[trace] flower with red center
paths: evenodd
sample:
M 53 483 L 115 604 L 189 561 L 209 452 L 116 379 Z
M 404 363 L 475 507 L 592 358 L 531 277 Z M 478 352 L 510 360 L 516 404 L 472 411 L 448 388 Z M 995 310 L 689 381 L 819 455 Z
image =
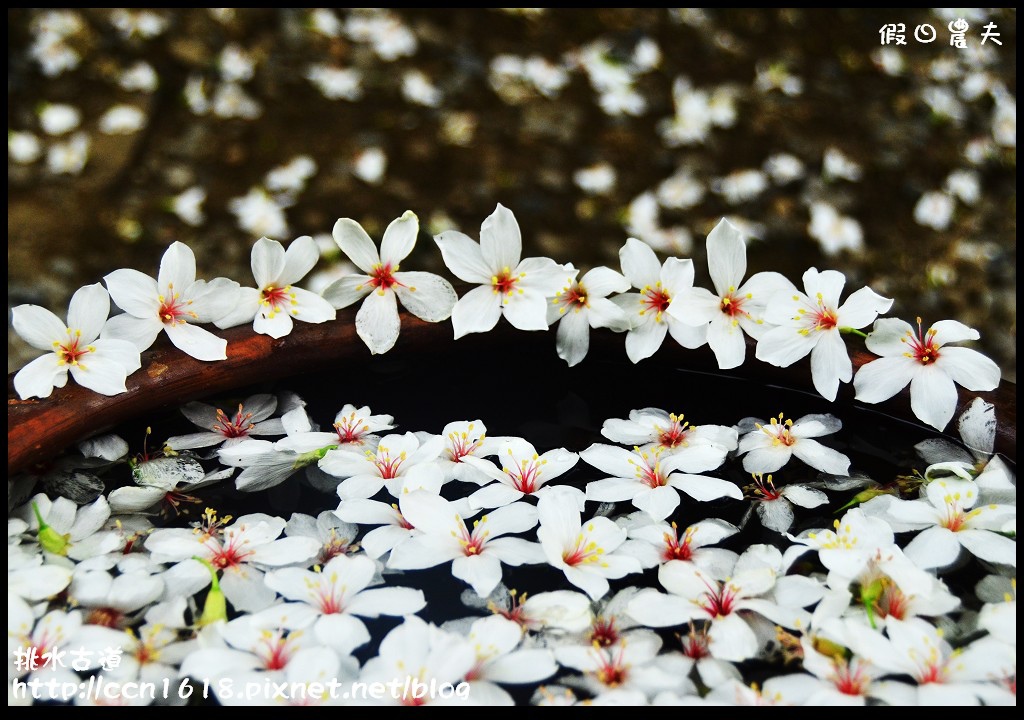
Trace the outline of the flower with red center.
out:
M 590 270 L 578 281 L 569 278 L 569 282 L 554 298 L 549 306 L 547 319 L 549 324 L 558 323 L 556 345 L 559 355 L 570 367 L 578 364 L 588 353 L 590 328 L 610 328 L 617 331 L 628 330 L 629 321 L 624 311 L 607 296 L 613 292 L 621 293 L 630 289 L 630 283 L 623 275 L 606 267 L 597 267 Z M 573 275 L 577 271 L 569 266 Z
M 599 616 L 594 618 L 588 636 L 590 643 L 600 647 L 609 647 L 618 644 L 621 634 L 616 625 L 616 621 L 614 615 L 607 618 Z
M 589 482 L 586 491 L 586 499 L 607 502 L 632 501 L 633 505 L 656 520 L 663 520 L 673 513 L 680 501 L 680 490 L 700 502 L 724 497 L 743 498 L 739 488 L 732 483 L 721 479 L 691 473 L 717 467 L 725 457 L 714 446 L 707 444 L 688 453 L 665 454 L 659 445 L 647 450 L 635 447 L 632 452 L 610 445 L 595 443 L 581 453 L 581 457 L 589 464 L 611 476 Z
M 394 497 L 400 497 L 404 490 L 412 490 L 422 487 L 438 490 L 444 480 L 441 471 L 434 461 L 443 450 L 444 440 L 439 436 L 431 436 L 423 442 L 412 432 L 403 435 L 395 434 L 384 436 L 374 451 L 369 449 L 361 453 L 335 450 L 327 453 L 319 462 L 320 469 L 328 474 L 345 479 L 339 485 L 337 491 L 341 499 L 370 498 L 385 486 Z
M 479 508 L 490 508 L 506 505 L 529 495 L 539 496 L 547 490 L 549 482 L 565 473 L 577 463 L 579 456 L 562 448 L 558 448 L 539 454 L 532 444 L 520 438 L 509 437 L 503 439 L 494 451 L 501 459 L 502 465 L 500 470 L 493 462 L 471 455 L 463 456 L 462 462 L 480 470 L 490 480 L 496 480 L 470 495 L 468 499 L 471 506 Z
M 769 474 L 766 479 L 761 473 L 752 473 L 754 483 L 744 488 L 748 497 L 754 501 L 753 507 L 756 511 L 764 527 L 783 533 L 789 530 L 795 520 L 793 505 L 808 508 L 818 507 L 828 502 L 828 496 L 822 491 L 812 488 L 805 484 L 787 484 L 778 489 L 774 483 L 773 476 Z
M 626 539 L 626 531 L 605 517 L 596 517 L 583 524 L 579 510 L 582 506 L 576 493 L 563 486 L 551 488 L 539 498 L 538 509 L 540 524 L 537 533 L 548 563 L 564 572 L 568 581 L 583 590 L 594 600 L 603 597 L 609 590 L 608 579 L 619 578 L 642 569 L 638 559 L 616 552 Z
M 879 314 L 887 312 L 894 301 L 883 297 L 866 287 L 853 292 L 843 304 L 838 303 L 845 284 L 845 276 L 838 271 L 810 268 L 803 275 L 804 291 L 776 292 L 768 302 L 763 321 L 773 327 L 757 337 L 756 358 L 780 367 L 787 367 L 810 354 L 813 385 L 827 400 L 835 400 L 841 383 L 849 382 L 853 377 L 852 363 L 841 333 L 860 329 L 872 323 Z
M 973 391 L 988 391 L 997 387 L 1001 376 L 1000 368 L 992 360 L 973 349 L 951 346 L 952 343 L 976 340 L 981 336 L 977 331 L 953 320 L 938 321 L 923 333 L 921 319 L 917 317 L 917 331 L 900 319 L 889 318 L 876 321 L 865 342 L 868 350 L 882 357 L 861 366 L 854 380 L 857 400 L 875 404 L 889 398 L 910 384 L 911 408 L 920 420 L 940 430 L 944 429 L 955 412 L 958 398 L 957 384 Z
M 635 363 L 654 354 L 660 347 L 666 335 L 670 334 L 682 346 L 692 350 L 707 342 L 707 323 L 694 326 L 683 322 L 671 310 L 675 299 L 692 288 L 694 276 L 693 262 L 688 259 L 668 258 L 662 266 L 653 249 L 641 240 L 629 238 L 619 253 L 623 274 L 637 291 L 617 295 L 613 300 L 625 313 L 629 321 L 629 328 L 626 339 L 627 356 Z
M 474 621 L 469 629 L 468 640 L 474 650 L 475 662 L 472 668 L 465 674 L 464 679 L 469 685 L 469 696 L 487 697 L 489 705 L 514 705 L 514 700 L 499 684 L 513 683 L 522 684 L 539 682 L 555 674 L 558 669 L 552 649 L 537 647 L 521 647 L 526 634 L 520 625 L 499 615 L 492 615 Z
M 642 450 L 649 452 L 659 448 L 664 458 L 675 454 L 685 454 L 690 456 L 684 467 L 689 472 L 698 472 L 719 468 L 729 453 L 737 448 L 737 430 L 732 427 L 716 425 L 695 425 L 686 420 L 683 414 L 670 413 L 657 408 L 644 408 L 630 411 L 628 419 L 606 419 L 602 426 L 601 434 L 610 440 L 632 446 L 640 446 Z
M 49 310 L 35 305 L 19 305 L 12 309 L 12 323 L 15 331 L 30 345 L 48 353 L 23 366 L 14 377 L 14 387 L 20 398 L 49 397 L 55 387 L 65 387 L 69 373 L 79 384 L 102 394 L 113 395 L 126 391 L 125 381 L 128 375 L 141 367 L 139 352 L 132 342 L 114 339 L 97 339 L 109 313 L 109 295 L 99 283 L 78 289 L 72 297 L 69 308 L 67 326 Z
M 219 277 L 208 283 L 196 278 L 195 255 L 189 247 L 176 241 L 163 254 L 157 280 L 134 269 L 119 269 L 104 277 L 111 299 L 126 312 L 110 318 L 103 327 L 102 337 L 130 341 L 140 352 L 149 348 L 161 332 L 165 332 L 175 347 L 197 359 L 207 361 L 226 359 L 226 341 L 196 325 L 218 321 L 236 309 L 240 290 L 238 282 Z
M 419 229 L 418 217 L 412 212 L 407 211 L 389 224 L 382 239 L 379 253 L 371 238 L 357 222 L 348 218 L 338 219 L 333 230 L 333 238 L 345 255 L 364 273 L 341 277 L 323 290 L 323 296 L 334 308 L 341 309 L 363 300 L 355 319 L 357 333 L 373 354 L 385 353 L 393 347 L 399 335 L 401 323 L 397 307 L 397 300 L 412 314 L 428 322 L 440 322 L 450 317 L 457 298 L 456 292 L 449 282 L 434 273 L 399 271 L 400 264 L 413 250 Z
M 983 561 L 1016 566 L 1016 541 L 1002 534 L 1015 523 L 1016 509 L 1012 504 L 986 504 L 978 506 L 979 490 L 977 482 L 950 478 L 931 481 L 925 488 L 925 498 L 918 500 L 906 500 L 892 499 L 886 507 L 885 516 L 908 530 L 921 530 L 906 546 L 904 552 L 919 568 L 926 569 L 947 567 L 956 563 L 962 552 L 967 551 Z
M 283 435 L 285 431 L 281 419 L 271 417 L 276 413 L 282 413 L 290 407 L 273 394 L 257 394 L 245 398 L 233 412 L 201 402 L 190 402 L 181 407 L 181 413 L 192 423 L 205 431 L 170 437 L 163 443 L 172 450 L 179 451 L 219 445 L 224 448 L 229 448 L 249 438 L 267 435 Z
M 627 605 L 627 613 L 641 624 L 653 628 L 678 626 L 697 620 L 708 621 L 708 646 L 712 655 L 719 660 L 740 661 L 752 658 L 759 652 L 760 642 L 748 620 L 754 615 L 760 615 L 783 627 L 791 629 L 806 628 L 810 620 L 810 612 L 787 604 L 795 600 L 804 605 L 816 604 L 823 591 L 805 583 L 806 579 L 782 576 L 783 558 L 779 549 L 765 545 L 753 545 L 735 560 L 732 568 L 715 568 L 716 572 L 730 572 L 731 578 L 721 583 L 693 562 L 674 560 L 659 566 L 659 582 L 669 593 L 662 593 L 652 589 L 641 590 Z
M 675 560 L 691 561 L 715 577 L 722 576 L 724 568 L 731 568 L 737 556 L 733 551 L 711 546 L 738 532 L 738 528 L 730 523 L 714 518 L 703 520 L 686 527 L 681 534 L 676 523 L 652 522 L 646 519 L 628 529 L 630 547 L 633 554 L 637 556 L 645 567 L 653 567 Z
M 637 693 L 639 697 L 649 698 L 661 693 L 685 693 L 692 688 L 687 678 L 694 661 L 677 652 L 659 654 L 661 639 L 649 631 L 636 631 L 607 647 L 595 642 L 589 646 L 577 645 L 563 645 L 555 649 L 555 657 L 560 665 L 585 673 L 584 677 L 573 682 L 596 695 L 614 691 Z
M 265 575 L 266 586 L 290 601 L 278 609 L 286 611 L 302 608 L 292 603 L 300 603 L 319 616 L 312 628 L 314 634 L 320 641 L 333 647 L 344 655 L 371 639 L 361 617 L 376 618 L 382 615 L 401 616 L 419 612 L 426 604 L 422 591 L 404 587 L 370 587 L 377 572 L 377 564 L 364 555 L 337 555 L 322 567 L 318 566 L 311 571 L 298 567 L 288 567 L 272 570 Z
M 155 531 L 147 538 L 145 546 L 155 559 L 164 563 L 197 558 L 223 571 L 220 580 L 224 595 L 236 610 L 247 612 L 262 610 L 273 602 L 275 594 L 264 582 L 263 567 L 279 567 L 311 561 L 319 552 L 320 544 L 310 537 L 289 537 L 278 539 L 287 524 L 283 519 L 259 513 L 246 515 L 222 527 L 212 510 L 205 515 L 209 522 L 193 529 L 167 528 Z M 211 572 L 199 562 L 186 563 L 183 573 L 201 588 L 203 575 L 210 580 Z
M 680 321 L 695 327 L 706 327 L 707 340 L 722 370 L 737 367 L 745 360 L 746 347 L 744 333 L 756 339 L 760 338 L 771 326 L 765 324 L 764 313 L 768 302 L 776 292 L 788 292 L 791 296 L 795 290 L 791 282 L 777 272 L 759 272 L 743 282 L 747 267 L 745 238 L 737 228 L 723 218 L 707 236 L 707 253 L 709 269 L 715 292 L 696 287 L 688 288 L 678 295 L 668 311 Z
M 537 543 L 518 538 L 507 538 L 499 536 L 531 530 L 537 523 L 537 510 L 527 503 L 512 503 L 483 515 L 468 527 L 464 517 L 470 517 L 480 511 L 470 511 L 431 492 L 417 491 L 405 494 L 401 499 L 402 514 L 415 526 L 419 533 L 392 550 L 387 567 L 405 570 L 427 568 L 451 561 L 453 576 L 467 582 L 480 597 L 487 597 L 502 579 L 502 564 L 513 566 L 544 563 L 544 555 Z
M 434 237 L 447 267 L 461 280 L 478 286 L 460 298 L 451 311 L 455 339 L 469 333 L 485 332 L 493 328 L 503 314 L 515 328 L 522 330 L 544 330 L 548 328 L 547 309 L 548 299 L 554 297 L 569 278 L 575 277 L 575 267 L 560 265 L 550 258 L 538 257 L 522 259 L 522 241 L 520 229 L 512 212 L 500 204 L 482 224 L 479 244 L 459 231 L 446 231 Z
M 740 427 L 749 429 L 739 440 L 738 453 L 744 456 L 743 465 L 745 471 L 755 474 L 770 473 L 780 470 L 793 456 L 823 472 L 844 476 L 849 474 L 849 458 L 813 439 L 839 431 L 842 422 L 830 414 L 817 414 L 807 415 L 794 422 L 780 413 L 778 418 L 771 418 L 769 424 L 751 417 L 741 422 Z
M 908 675 L 916 684 L 901 687 L 904 702 L 922 705 L 954 704 L 961 705 L 977 705 L 987 697 L 986 687 L 1016 674 L 1016 646 L 987 636 L 955 649 L 942 636 L 942 632 L 925 619 L 915 617 L 904 620 L 890 618 L 886 620 L 885 637 L 876 631 L 867 631 L 861 624 L 859 632 L 849 631 L 844 638 L 847 645 L 856 655 L 872 665 L 880 675 Z
M 239 288 L 235 306 L 231 311 L 215 319 L 217 327 L 226 328 L 251 322 L 255 331 L 277 339 L 290 334 L 295 320 L 312 323 L 320 323 L 336 319 L 336 311 L 330 303 L 319 295 L 294 286 L 312 270 L 319 258 L 319 250 L 311 236 L 303 236 L 292 241 L 286 250 L 279 241 L 263 237 L 254 244 L 251 254 L 251 267 L 257 288 Z

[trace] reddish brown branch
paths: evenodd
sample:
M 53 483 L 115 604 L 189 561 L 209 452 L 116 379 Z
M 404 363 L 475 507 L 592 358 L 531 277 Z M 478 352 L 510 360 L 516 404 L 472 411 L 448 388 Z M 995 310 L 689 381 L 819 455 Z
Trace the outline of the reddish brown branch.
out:
M 249 326 L 226 331 L 228 360 L 213 362 L 198 361 L 163 341 L 142 355 L 143 367 L 127 379 L 128 392 L 108 398 L 70 382 L 45 399 L 19 400 L 13 390 L 13 375 L 8 380 L 8 471 L 11 475 L 48 459 L 71 444 L 159 408 L 177 407 L 184 402 L 299 373 L 309 373 L 369 359 L 369 351 L 354 330 L 354 309 L 341 312 L 337 321 L 320 324 L 297 323 L 291 334 L 279 340 L 254 333 Z M 401 336 L 391 354 L 434 353 L 458 348 L 449 323 L 429 324 L 403 312 Z M 748 341 L 748 361 L 741 367 L 724 374 L 812 391 L 810 369 L 806 360 L 784 370 L 753 360 L 753 341 Z M 1003 382 L 996 391 L 976 394 L 995 404 L 998 426 L 996 450 L 1015 463 L 1016 395 L 1014 383 Z M 710 349 L 685 350 L 668 339 L 654 358 L 643 362 L 669 364 L 682 368 L 718 372 Z M 515 343 L 519 352 L 525 344 L 539 352 L 555 353 L 553 333 L 525 333 L 514 330 L 503 321 L 486 337 L 496 350 Z M 604 331 L 595 331 L 590 353 L 627 364 L 622 335 Z M 914 423 L 907 389 L 891 400 L 876 406 L 882 412 Z M 875 358 L 864 350 L 853 352 L 855 369 Z M 852 404 L 852 387 L 842 386 L 836 405 Z M 975 395 L 961 391 L 957 415 Z M 955 434 L 955 420 L 947 430 Z

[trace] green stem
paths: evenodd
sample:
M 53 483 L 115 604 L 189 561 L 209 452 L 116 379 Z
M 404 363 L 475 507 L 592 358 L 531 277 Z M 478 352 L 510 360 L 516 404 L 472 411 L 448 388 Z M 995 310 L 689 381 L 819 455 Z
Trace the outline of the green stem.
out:
M 844 334 L 849 334 L 856 335 L 862 338 L 866 338 L 869 336 L 867 334 L 857 329 L 850 327 L 842 327 L 838 330 Z

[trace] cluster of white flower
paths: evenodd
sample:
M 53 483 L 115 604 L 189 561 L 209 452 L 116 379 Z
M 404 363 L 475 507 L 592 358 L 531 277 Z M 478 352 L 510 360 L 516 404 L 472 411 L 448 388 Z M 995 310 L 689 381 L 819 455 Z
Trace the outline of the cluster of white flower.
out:
M 603 421 L 600 441 L 578 453 L 559 446 L 540 453 L 525 437 L 490 436 L 482 420 L 448 422 L 440 434 L 395 431 L 395 417 L 345 404 L 328 431 L 318 431 L 298 395 L 253 394 L 233 409 L 189 402 L 181 411 L 201 431 L 167 438 L 162 452 L 129 459 L 127 443 L 113 435 L 90 440 L 48 475 L 14 478 L 11 497 L 28 498 L 9 515 L 9 643 L 13 653 L 10 701 L 26 703 L 34 680 L 79 683 L 86 672 L 115 689 L 105 701 L 169 702 L 166 694 L 129 696 L 133 682 L 203 684 L 222 704 L 266 704 L 270 696 L 232 692 L 251 683 L 398 682 L 469 684 L 469 704 L 512 705 L 524 685 L 535 704 L 730 705 L 757 704 L 1015 704 L 1015 479 L 1009 466 L 992 453 L 996 428 L 993 407 L 978 398 L 958 425 L 967 449 L 944 440 L 926 440 L 915 448 L 930 467 L 907 488 L 869 488 L 856 495 L 833 527 L 790 533 L 796 515 L 871 484 L 863 475 L 850 476 L 850 459 L 820 441 L 842 427 L 827 413 L 765 423 L 749 417 L 732 426 L 696 425 L 657 407 Z M 190 527 L 154 526 L 154 517 L 202 502 L 196 495 L 240 469 L 235 488 L 252 493 L 301 478 L 338 497 L 337 508 L 285 518 L 257 511 L 231 519 L 208 507 Z M 297 704 L 421 704 L 445 699 L 409 693 L 405 691 L 373 696 L 321 692 L 283 698 Z M 711 515 L 679 528 L 680 503 L 750 508 L 739 525 Z M 956 595 L 945 580 L 966 563 L 982 562 L 986 575 L 976 588 L 977 607 Z M 795 456 L 820 473 L 816 482 L 775 485 L 772 478 Z M 460 602 L 434 597 L 446 581 L 431 568 L 447 566 L 465 588 Z M 105 494 L 97 475 L 127 461 L 133 480 Z M 341 221 L 337 234 L 365 256 L 376 254 L 355 223 Z M 754 509 L 768 532 L 763 542 L 737 543 Z M 782 670 L 759 686 L 746 684 L 747 661 Z M 395 222 L 383 241 L 390 249 L 409 237 L 413 217 Z M 756 483 L 742 489 L 725 469 L 740 462 Z M 512 577 L 534 583 L 529 593 L 507 589 Z M 76 705 L 99 700 L 75 692 Z M 640 577 L 655 569 L 658 587 Z M 39 481 L 51 492 L 31 494 Z M 102 661 L 118 648 L 118 663 Z
M 455 338 L 493 329 L 503 315 L 519 331 L 545 330 L 557 323 L 557 350 L 570 366 L 586 357 L 591 327 L 626 333 L 625 350 L 635 364 L 656 353 L 667 335 L 687 349 L 709 345 L 722 369 L 736 368 L 745 361 L 747 335 L 756 340 L 756 359 L 785 368 L 809 355 L 814 388 L 826 399 L 835 401 L 840 385 L 854 380 L 857 399 L 870 403 L 885 401 L 910 384 L 912 409 L 919 419 L 941 430 L 949 423 L 958 402 L 956 383 L 972 391 L 993 390 L 1000 380 L 999 366 L 977 351 L 952 344 L 980 338 L 978 332 L 954 320 L 940 321 L 924 332 L 919 318 L 917 333 L 905 321 L 881 317 L 893 303 L 865 286 L 840 302 L 846 278 L 838 271 L 810 269 L 803 274 L 803 292 L 778 272 L 759 272 L 746 279 L 746 240 L 737 228 L 723 219 L 707 237 L 707 256 L 714 292 L 696 286 L 693 260 L 671 257 L 662 263 L 648 244 L 631 237 L 619 251 L 622 272 L 602 266 L 588 270 L 580 279 L 578 268 L 543 257 L 522 258 L 522 236 L 514 214 L 500 204 L 481 226 L 479 243 L 458 231 L 441 232 L 435 239 L 449 270 L 464 283 L 478 286 L 459 297 L 450 283 L 434 273 L 398 271 L 414 248 L 419 231 L 419 218 L 409 211 L 389 225 L 378 250 L 363 228 L 352 219 L 339 219 L 333 230 L 335 243 L 361 273 L 340 277 L 318 295 L 294 286 L 312 270 L 319 258 L 318 243 L 306 235 L 285 248 L 277 241 L 262 237 L 252 249 L 252 267 L 258 288 L 244 288 L 231 279 L 197 280 L 194 253 L 184 244 L 176 241 L 164 255 L 157 280 L 136 270 L 120 269 L 106 276 L 107 289 L 98 284 L 82 289 L 89 301 L 73 299 L 67 325 L 45 308 L 24 304 L 13 309 L 13 328 L 32 346 L 49 352 L 17 373 L 14 386 L 21 397 L 46 397 L 66 383 L 68 371 L 79 383 L 105 394 L 124 393 L 126 376 L 140 367 L 139 353 L 149 348 L 163 329 L 178 348 L 201 360 L 226 359 L 226 341 L 197 325 L 210 322 L 222 329 L 253 321 L 255 331 L 277 338 L 290 334 L 293 320 L 316 323 L 335 320 L 335 311 L 362 301 L 354 325 L 372 354 L 392 349 L 401 331 L 397 302 L 420 319 L 434 323 L 451 318 Z M 268 174 L 268 183 L 282 190 L 299 188 L 316 167 L 305 157 Z M 843 334 L 858 334 L 879 358 L 863 365 L 855 376 Z M 108 294 L 123 313 L 109 317 Z M 253 190 L 279 208 L 263 189 Z M 236 212 L 250 218 L 240 200 Z

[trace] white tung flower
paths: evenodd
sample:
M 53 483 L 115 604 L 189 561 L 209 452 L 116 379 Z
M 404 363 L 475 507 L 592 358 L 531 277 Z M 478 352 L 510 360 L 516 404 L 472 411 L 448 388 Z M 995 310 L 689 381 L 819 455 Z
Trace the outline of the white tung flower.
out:
M 910 384 L 911 406 L 917 418 L 940 430 L 944 429 L 955 412 L 958 397 L 956 383 L 972 391 L 987 391 L 995 389 L 999 383 L 1001 371 L 992 360 L 973 349 L 951 346 L 951 344 L 980 338 L 978 331 L 952 320 L 938 321 L 924 333 L 919 317 L 917 332 L 905 321 L 895 318 L 878 319 L 865 342 L 868 350 L 882 357 L 862 366 L 854 379 L 857 399 L 871 404 L 888 399 Z
M 839 419 L 829 414 L 818 414 L 806 415 L 795 422 L 780 413 L 777 419 L 772 417 L 769 425 L 754 420 L 754 428 L 739 438 L 738 454 L 745 455 L 743 462 L 744 471 L 755 473 L 768 473 L 778 471 L 794 456 L 811 466 L 823 472 L 845 476 L 849 474 L 850 458 L 812 439 L 837 432 L 842 426 Z
M 109 313 L 109 294 L 98 282 L 79 289 L 72 297 L 68 313 L 68 326 L 47 309 L 34 305 L 20 305 L 12 309 L 12 323 L 15 331 L 31 346 L 49 352 L 24 366 L 14 377 L 14 386 L 22 400 L 31 397 L 49 397 L 55 387 L 65 387 L 69 374 L 79 384 L 102 394 L 113 395 L 126 391 L 126 377 L 141 367 L 139 350 L 133 343 L 113 338 L 97 339 Z
M 519 226 L 512 212 L 500 204 L 482 224 L 479 244 L 459 231 L 446 231 L 435 237 L 447 267 L 461 280 L 478 286 L 460 298 L 452 311 L 452 322 L 456 340 L 468 333 L 485 332 L 493 328 L 503 314 L 515 328 L 522 330 L 547 330 L 547 299 L 555 296 L 572 271 L 549 258 L 539 257 L 522 259 L 522 240 Z
M 638 559 L 614 552 L 626 541 L 626 530 L 604 517 L 595 517 L 583 524 L 576 495 L 565 488 L 557 487 L 542 495 L 538 502 L 540 526 L 536 532 L 549 564 L 564 572 L 569 582 L 583 590 L 594 600 L 602 598 L 609 590 L 609 579 L 617 579 L 631 573 L 641 572 L 642 568 Z
M 329 302 L 319 295 L 293 286 L 307 275 L 319 259 L 319 250 L 311 236 L 303 236 L 291 242 L 286 250 L 279 242 L 266 238 L 259 239 L 252 248 L 251 266 L 258 288 L 240 288 L 236 294 L 237 299 L 233 311 L 215 320 L 215 325 L 223 329 L 252 321 L 255 332 L 278 339 L 291 333 L 294 320 L 312 323 L 322 323 L 336 318 L 336 312 Z
M 208 283 L 196 278 L 195 255 L 188 245 L 175 241 L 163 255 L 157 280 L 134 269 L 119 269 L 104 277 L 111 299 L 126 312 L 109 319 L 103 329 L 103 336 L 132 342 L 140 351 L 148 349 L 155 341 L 163 330 L 174 345 L 196 359 L 208 361 L 226 359 L 226 341 L 192 323 L 210 322 L 225 315 L 234 305 L 238 284 L 225 278 L 218 278 Z
M 391 349 L 397 341 L 401 325 L 396 303 L 400 300 L 406 309 L 424 321 L 439 322 L 451 316 L 458 296 L 448 281 L 433 273 L 399 270 L 400 265 L 414 249 L 419 227 L 418 216 L 407 210 L 401 217 L 391 222 L 385 231 L 379 252 L 367 233 L 356 221 L 346 218 L 338 219 L 333 231 L 335 241 L 348 258 L 364 273 L 343 277 L 325 288 L 323 297 L 335 308 L 345 308 L 364 298 L 355 319 L 357 333 L 373 354 L 384 353 Z

